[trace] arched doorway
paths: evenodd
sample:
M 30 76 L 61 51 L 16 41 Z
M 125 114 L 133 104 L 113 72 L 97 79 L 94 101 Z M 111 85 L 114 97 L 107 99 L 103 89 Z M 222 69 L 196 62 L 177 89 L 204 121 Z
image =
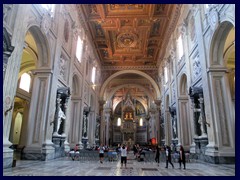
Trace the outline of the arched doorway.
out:
M 190 135 L 194 133 L 193 132 L 191 133 L 191 129 L 193 129 L 190 124 L 190 107 L 189 103 L 188 94 L 187 78 L 186 74 L 182 74 L 180 78 L 179 85 L 179 97 L 178 95 L 179 118 L 178 122 L 179 126 L 179 136 L 180 134 L 179 140 L 179 144 L 181 144 L 185 147 L 189 148 L 189 147 L 191 143 L 191 138 L 193 141 L 193 137 Z M 193 124 L 192 125 L 193 127 Z
M 18 76 L 18 82 L 17 86 L 16 95 L 14 99 L 14 107 L 11 126 L 9 137 L 10 142 L 12 142 L 13 146 L 17 148 L 17 151 L 15 151 L 15 157 L 21 158 L 20 157 L 20 153 L 25 146 L 26 136 L 26 131 L 28 120 L 29 106 L 31 102 L 32 97 L 33 75 L 33 70 L 36 69 L 36 65 L 38 57 L 38 53 L 36 43 L 32 34 L 30 31 L 27 31 L 25 38 L 25 44 L 22 55 L 20 69 Z
M 71 109 L 69 125 L 68 126 L 70 131 L 68 136 L 71 149 L 72 147 L 73 149 L 75 145 L 81 143 L 81 121 L 79 121 L 81 114 L 81 113 L 79 110 L 81 106 L 81 100 L 80 96 L 81 92 L 79 76 L 78 74 L 74 74 L 72 78 L 72 92 L 71 99 Z

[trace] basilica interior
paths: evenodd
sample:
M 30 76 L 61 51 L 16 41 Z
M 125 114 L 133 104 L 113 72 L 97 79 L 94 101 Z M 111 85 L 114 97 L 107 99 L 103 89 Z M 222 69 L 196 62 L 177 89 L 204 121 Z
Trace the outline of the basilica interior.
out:
M 93 148 L 102 144 L 110 147 L 115 147 L 119 144 L 124 144 L 131 149 L 136 143 L 143 147 L 170 146 L 174 152 L 181 144 L 190 155 L 191 159 L 210 164 L 235 164 L 235 4 L 230 4 L 3 4 L 3 169 L 12 168 L 15 161 L 33 160 L 37 162 L 42 161 L 58 160 L 64 157 L 77 143 L 82 151 Z M 16 151 L 18 155 L 16 160 Z

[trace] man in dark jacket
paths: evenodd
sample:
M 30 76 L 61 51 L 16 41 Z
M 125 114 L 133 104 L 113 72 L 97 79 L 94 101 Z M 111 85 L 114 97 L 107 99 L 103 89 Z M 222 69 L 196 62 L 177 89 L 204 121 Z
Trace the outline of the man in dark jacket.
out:
M 183 147 L 181 144 L 179 152 L 179 165 L 180 165 L 179 169 L 181 169 L 181 164 L 182 162 L 185 170 L 186 168 L 186 163 L 185 152 Z
M 174 167 L 174 166 L 171 160 L 171 148 L 168 146 L 166 146 L 166 167 L 164 168 L 168 168 L 168 161 L 172 166 L 173 169 Z

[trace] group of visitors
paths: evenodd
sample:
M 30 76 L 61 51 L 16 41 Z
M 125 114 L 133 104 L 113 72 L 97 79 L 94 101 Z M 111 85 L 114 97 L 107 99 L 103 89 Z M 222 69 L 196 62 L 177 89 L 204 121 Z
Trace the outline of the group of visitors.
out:
M 121 154 L 121 167 L 122 169 L 124 163 L 126 169 L 127 159 L 127 148 L 124 144 L 122 145 L 119 144 L 117 148 L 116 147 L 116 151 L 119 157 L 119 154 Z M 100 163 L 103 163 L 104 155 L 105 147 L 101 144 L 98 150 L 99 150 L 99 153 Z
M 119 157 L 121 157 L 121 168 L 123 167 L 123 163 L 124 164 L 126 168 L 127 160 L 127 151 L 128 147 L 123 144 L 121 146 L 119 143 L 116 149 L 117 155 Z M 184 149 L 182 145 L 180 145 L 178 155 L 179 169 L 181 169 L 183 163 L 183 169 L 186 169 L 186 160 L 185 153 Z M 164 148 L 165 153 L 166 157 L 166 164 L 165 168 L 168 168 L 168 163 L 170 163 L 172 167 L 173 168 L 174 168 L 174 164 L 172 162 L 172 151 L 170 147 L 166 145 Z M 135 144 L 133 148 L 133 150 L 135 158 L 141 161 L 141 157 L 144 156 L 145 158 L 145 152 L 143 152 L 143 148 L 140 147 L 139 144 Z M 77 145 L 69 152 L 71 159 L 74 160 L 79 157 L 79 144 L 75 144 Z M 104 157 L 104 152 L 106 152 L 108 148 L 109 147 L 104 146 L 101 144 L 97 149 L 99 152 L 100 163 L 103 163 Z M 159 146 L 156 147 L 155 160 L 158 167 L 160 163 L 160 152 L 161 150 Z
M 79 149 L 80 151 L 80 145 L 78 144 L 76 144 L 74 148 L 70 150 L 69 155 L 72 159 L 73 161 L 79 158 L 79 153 L 80 155 Z
M 145 152 L 144 152 L 142 147 L 139 146 L 139 144 L 135 144 L 133 148 L 133 150 L 135 158 L 139 161 L 143 161 L 145 159 L 143 159 L 145 156 Z
M 181 165 L 183 164 L 185 170 L 186 168 L 186 162 L 185 153 L 184 149 L 182 145 L 180 145 L 179 152 L 179 160 L 178 158 L 179 165 L 179 169 L 181 169 Z M 165 168 L 168 168 L 168 163 L 170 163 L 172 167 L 173 169 L 174 167 L 174 166 L 172 162 L 172 158 L 171 153 L 172 152 L 170 147 L 169 146 L 165 146 L 166 159 L 166 164 Z M 157 145 L 156 152 L 155 160 L 157 163 L 159 167 L 160 152 L 160 149 Z

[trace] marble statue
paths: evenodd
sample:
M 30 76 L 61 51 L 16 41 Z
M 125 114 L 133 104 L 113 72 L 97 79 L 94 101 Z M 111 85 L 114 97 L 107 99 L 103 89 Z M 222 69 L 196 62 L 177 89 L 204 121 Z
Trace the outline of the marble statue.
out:
M 60 128 L 60 124 L 61 124 L 63 118 L 65 121 L 66 117 L 64 113 L 60 107 L 59 109 L 58 118 L 57 131 L 58 132 Z

